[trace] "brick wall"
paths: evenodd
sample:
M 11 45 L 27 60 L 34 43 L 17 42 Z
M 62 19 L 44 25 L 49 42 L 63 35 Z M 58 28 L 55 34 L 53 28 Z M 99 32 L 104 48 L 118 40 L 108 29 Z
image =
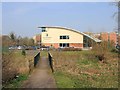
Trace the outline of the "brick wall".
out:
M 108 33 L 106 32 L 103 33 L 102 32 L 100 36 L 101 40 L 106 41 L 108 41 Z
M 109 39 L 111 43 L 112 41 L 115 45 L 117 41 L 117 34 L 114 32 L 109 33 L 105 32 L 103 32 L 102 34 L 101 32 L 100 39 L 104 41 L 109 41 Z
M 115 45 L 117 41 L 117 36 L 115 32 L 111 32 L 110 34 L 109 32 L 109 40 L 114 42 Z
M 41 35 L 36 35 L 36 42 L 42 41 L 41 40 Z
M 55 48 L 59 48 L 59 44 L 57 43 L 44 43 L 41 45 L 49 46 L 53 46 Z
M 70 43 L 69 46 L 70 47 L 83 48 L 83 44 L 81 43 Z M 50 46 L 52 45 L 54 48 L 59 48 L 59 43 L 52 43 L 54 44 L 48 43 L 45 43 L 41 45 Z
M 81 43 L 70 43 L 70 47 L 82 48 L 83 48 L 83 44 Z

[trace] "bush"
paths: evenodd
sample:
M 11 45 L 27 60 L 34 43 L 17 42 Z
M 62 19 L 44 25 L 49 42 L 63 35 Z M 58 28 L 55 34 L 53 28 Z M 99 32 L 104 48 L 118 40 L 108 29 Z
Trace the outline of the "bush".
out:
M 108 42 L 104 41 L 100 43 L 95 43 L 93 47 L 94 54 L 98 59 L 98 60 L 102 61 L 106 59 L 104 58 L 107 57 L 107 53 L 109 52 Z
M 101 61 L 105 59 L 105 58 L 104 54 L 100 54 L 95 56 Z
M 22 51 L 22 55 L 24 55 L 25 57 L 26 53 L 24 49 Z
M 25 57 L 21 55 L 21 52 L 19 51 L 12 51 L 10 52 L 2 53 L 2 72 L 3 76 L 2 74 L 2 80 L 3 84 L 4 84 L 15 78 L 17 75 L 21 74 L 25 74 L 29 73 L 29 63 L 27 59 L 25 59 Z
M 16 66 L 14 64 L 14 58 L 13 60 L 14 56 L 13 58 L 13 52 L 9 53 L 3 53 L 2 56 L 2 75 L 3 73 L 2 80 L 3 84 L 4 83 L 12 79 L 17 75 L 18 75 L 18 71 Z
M 114 48 L 115 49 L 110 50 L 112 51 L 110 52 L 119 53 L 119 50 L 118 50 Z

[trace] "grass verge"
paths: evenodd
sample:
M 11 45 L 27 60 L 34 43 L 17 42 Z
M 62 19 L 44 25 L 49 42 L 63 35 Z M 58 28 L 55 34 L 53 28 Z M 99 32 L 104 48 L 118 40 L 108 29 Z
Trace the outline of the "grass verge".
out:
M 23 82 L 24 81 L 28 79 L 28 75 L 26 74 L 21 74 L 18 78 L 11 80 L 9 80 L 11 81 L 6 84 L 2 86 L 4 87 L 2 88 L 20 88 Z
M 81 78 L 78 78 L 80 77 L 64 72 L 58 71 L 54 73 L 54 76 L 56 80 L 57 87 L 60 88 L 92 88 L 91 83 L 88 83 L 87 76 L 87 74 L 83 74 L 82 77 L 87 78 L 85 80 L 81 80 Z

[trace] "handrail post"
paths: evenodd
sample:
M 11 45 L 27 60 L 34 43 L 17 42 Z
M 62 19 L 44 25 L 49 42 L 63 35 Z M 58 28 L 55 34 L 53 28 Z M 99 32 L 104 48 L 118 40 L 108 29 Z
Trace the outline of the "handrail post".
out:
M 48 58 L 50 67 L 52 71 L 53 72 L 54 72 L 53 65 L 53 60 L 51 55 L 48 51 Z
M 34 58 L 34 66 L 35 68 L 40 58 L 40 52 L 38 53 L 37 54 Z

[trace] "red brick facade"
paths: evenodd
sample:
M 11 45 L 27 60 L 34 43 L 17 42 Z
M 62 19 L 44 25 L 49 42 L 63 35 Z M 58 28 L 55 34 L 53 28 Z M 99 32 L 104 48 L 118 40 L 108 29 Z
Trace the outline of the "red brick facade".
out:
M 116 44 L 117 38 L 117 36 L 115 32 L 113 32 L 109 34 L 109 40 L 113 42 L 115 44 Z
M 81 43 L 70 43 L 70 47 L 82 48 L 83 48 L 83 44 Z
M 69 43 L 69 47 L 74 47 L 79 48 L 83 48 L 83 44 L 81 43 Z M 41 45 L 49 46 L 53 46 L 55 48 L 59 48 L 59 43 L 55 43 L 51 44 L 49 43 L 45 43 Z
M 57 43 L 51 43 L 53 44 L 49 43 L 45 43 L 41 45 L 49 46 L 53 46 L 55 48 L 59 48 L 59 44 Z
M 102 32 L 100 36 L 101 40 L 106 41 L 108 41 L 108 37 L 109 39 L 108 34 L 109 33 L 105 32 L 103 34 Z
M 41 42 L 41 35 L 36 35 L 36 42 Z
M 105 32 L 103 33 L 101 33 L 100 38 L 101 40 L 105 41 L 109 41 L 114 43 L 115 45 L 117 41 L 117 34 L 114 32 L 109 33 Z

